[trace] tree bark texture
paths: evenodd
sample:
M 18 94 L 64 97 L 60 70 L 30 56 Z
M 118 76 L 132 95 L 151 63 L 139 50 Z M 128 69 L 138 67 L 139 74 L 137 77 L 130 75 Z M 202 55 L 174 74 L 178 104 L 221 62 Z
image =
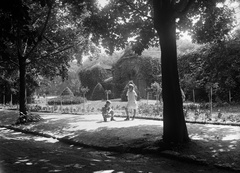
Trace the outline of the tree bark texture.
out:
M 172 8 L 170 2 L 167 0 L 153 0 L 154 16 L 154 25 L 156 29 L 160 39 L 161 55 L 162 79 L 162 86 L 163 108 L 163 119 L 164 123 L 163 132 L 163 138 L 164 142 L 173 143 L 184 143 L 189 141 L 188 133 L 184 116 L 183 109 L 183 104 L 180 87 L 177 63 L 177 58 L 176 35 L 176 30 L 175 13 Z
M 20 82 L 20 89 L 19 100 L 20 112 L 24 113 L 22 114 L 27 114 L 26 101 L 26 62 L 25 58 L 19 55 L 19 66 Z

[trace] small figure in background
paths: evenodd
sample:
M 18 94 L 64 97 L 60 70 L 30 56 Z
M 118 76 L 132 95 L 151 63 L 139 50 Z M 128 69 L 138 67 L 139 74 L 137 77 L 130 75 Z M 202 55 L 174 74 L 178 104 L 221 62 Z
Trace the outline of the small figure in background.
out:
M 110 104 L 111 106 L 111 101 L 109 100 L 107 100 L 105 105 L 104 106 L 103 108 L 102 106 L 102 115 L 105 123 L 106 121 L 107 123 L 107 118 L 109 117 L 109 113 L 111 115 L 111 119 L 109 120 L 114 121 L 115 121 L 114 116 L 114 111 L 111 109 Z
M 130 83 L 128 86 L 128 90 L 126 95 L 127 95 L 128 102 L 125 111 L 126 109 L 126 114 L 127 116 L 125 120 L 126 120 L 126 121 L 130 119 L 129 114 L 129 109 L 133 109 L 134 110 L 134 114 L 133 115 L 132 120 L 134 120 L 138 106 L 137 101 L 137 94 L 134 89 L 134 84 Z

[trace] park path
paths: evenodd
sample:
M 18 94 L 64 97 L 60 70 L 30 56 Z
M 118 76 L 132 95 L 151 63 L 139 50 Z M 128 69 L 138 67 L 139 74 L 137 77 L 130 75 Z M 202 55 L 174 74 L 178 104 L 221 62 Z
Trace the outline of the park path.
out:
M 90 173 L 88 172 L 97 173 L 112 173 L 127 172 L 136 173 L 143 172 L 160 173 L 181 172 L 187 173 L 191 172 L 220 173 L 227 173 L 230 171 L 215 168 L 212 166 L 200 165 L 189 163 L 185 163 L 162 157 L 149 157 L 141 154 L 121 153 L 95 150 L 90 148 L 85 148 L 71 145 L 67 145 L 56 140 L 49 138 L 25 134 L 4 128 L 0 128 L 0 173 L 43 173 L 50 172 L 73 173 Z
M 25 126 L 25 125 L 18 126 L 17 128 L 49 135 L 61 139 L 69 140 L 75 143 L 83 144 L 84 146 L 88 146 L 105 149 L 113 148 L 125 152 L 129 150 L 129 147 L 133 151 L 152 151 L 156 153 L 158 150 L 157 142 L 161 139 L 163 127 L 163 122 L 155 120 L 136 119 L 132 121 L 124 121 L 124 117 L 115 117 L 116 121 L 103 122 L 100 114 L 77 115 L 69 114 L 45 113 L 39 113 L 44 120 L 44 121 Z M 174 155 L 183 155 L 195 159 L 200 160 L 217 165 L 220 165 L 229 168 L 240 169 L 240 127 L 238 126 L 215 125 L 193 124 L 187 123 L 188 131 L 192 141 L 189 145 L 178 148 L 171 148 L 171 151 L 163 151 L 168 152 Z

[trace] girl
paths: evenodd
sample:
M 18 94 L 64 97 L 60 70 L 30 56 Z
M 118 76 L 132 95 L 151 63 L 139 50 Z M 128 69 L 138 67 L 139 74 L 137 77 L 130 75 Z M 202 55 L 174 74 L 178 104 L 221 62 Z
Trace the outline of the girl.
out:
M 132 119 L 133 120 L 134 120 L 138 106 L 137 101 L 137 94 L 134 89 L 134 86 L 131 82 L 128 86 L 128 90 L 126 96 L 127 94 L 128 101 L 127 105 L 125 111 L 126 109 L 126 113 L 127 117 L 125 120 L 129 120 L 129 114 L 128 110 L 131 109 L 135 110 L 134 111 L 134 113 Z

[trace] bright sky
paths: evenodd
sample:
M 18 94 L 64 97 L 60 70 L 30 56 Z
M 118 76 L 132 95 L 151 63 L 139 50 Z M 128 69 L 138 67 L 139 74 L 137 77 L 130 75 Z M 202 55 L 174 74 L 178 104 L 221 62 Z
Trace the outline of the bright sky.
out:
M 101 8 L 103 8 L 109 1 L 110 0 L 97 0 Z

